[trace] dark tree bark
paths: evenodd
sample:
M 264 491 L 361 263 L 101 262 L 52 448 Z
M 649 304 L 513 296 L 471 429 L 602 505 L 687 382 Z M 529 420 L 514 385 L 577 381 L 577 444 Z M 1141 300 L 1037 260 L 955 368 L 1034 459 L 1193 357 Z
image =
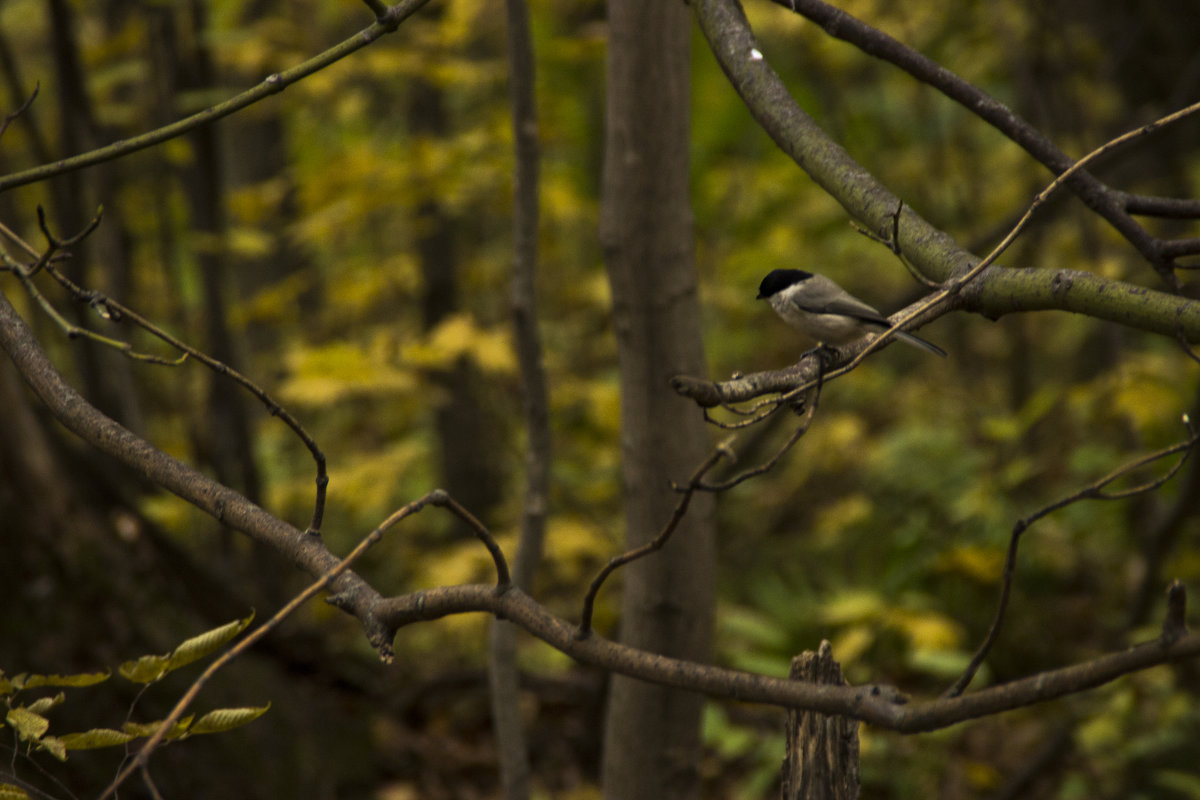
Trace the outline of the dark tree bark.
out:
M 515 585 L 532 592 L 533 580 L 543 549 L 550 481 L 551 439 L 548 392 L 538 323 L 535 288 L 538 254 L 540 152 L 534 88 L 535 82 L 533 38 L 526 0 L 505 0 L 509 62 L 509 88 L 516 159 L 513 232 L 514 250 L 511 302 L 515 339 L 524 396 L 524 420 L 527 433 L 525 489 L 520 538 L 512 575 Z M 496 619 L 490 628 L 489 688 L 503 793 L 505 800 L 526 800 L 530 794 L 530 757 L 521 713 L 520 678 L 517 662 L 516 627 L 507 621 Z
M 781 800 L 856 800 L 859 795 L 859 754 L 858 721 L 847 717 L 825 715 L 816 712 L 788 710 L 786 727 L 787 749 L 782 771 Z M 847 685 L 838 662 L 833 659 L 829 641 L 822 641 L 817 653 L 805 652 L 793 659 L 789 676 L 793 680 L 841 686 Z
M 601 233 L 613 298 L 621 377 L 623 470 L 627 545 L 634 548 L 652 539 L 669 518 L 677 499 L 668 482 L 689 475 L 708 453 L 707 437 L 701 417 L 667 387 L 670 376 L 704 369 L 688 190 L 689 114 L 689 14 L 682 3 L 609 0 L 610 38 Z M 690 512 L 664 550 L 624 569 L 621 639 L 628 644 L 683 658 L 705 661 L 710 647 L 714 585 L 714 527 L 711 496 L 694 497 Z M 701 697 L 616 676 L 611 683 L 603 768 L 604 796 L 621 800 L 685 798 L 697 796 Z
M 49 0 L 50 40 L 55 67 L 58 126 L 57 149 L 60 156 L 73 155 L 99 146 L 112 133 L 102 130 L 95 115 L 77 40 L 76 14 L 70 3 L 60 0 Z M 135 431 L 144 430 L 141 405 L 128 359 L 110 348 L 84 341 L 72 351 L 89 396 L 98 406 Z M 65 268 L 80 283 L 121 297 L 129 294 L 128 237 L 119 209 L 110 206 L 102 225 L 72 249 L 73 262 Z M 54 202 L 51 226 L 60 237 L 76 236 L 93 217 L 105 198 L 111 197 L 123 181 L 118 164 L 107 163 L 87 172 L 70 172 L 51 181 Z M 72 303 L 63 309 L 69 319 L 82 327 L 95 327 L 97 319 L 90 309 Z

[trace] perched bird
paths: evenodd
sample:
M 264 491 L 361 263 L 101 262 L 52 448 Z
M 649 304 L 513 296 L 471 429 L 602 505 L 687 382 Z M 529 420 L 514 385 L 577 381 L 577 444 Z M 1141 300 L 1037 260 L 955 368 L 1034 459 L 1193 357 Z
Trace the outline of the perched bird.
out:
M 766 299 L 778 315 L 791 326 L 823 345 L 845 345 L 869 334 L 878 335 L 891 328 L 892 324 L 878 310 L 852 295 L 826 277 L 797 269 L 776 269 L 769 273 L 760 283 L 757 299 Z M 948 354 L 932 343 L 905 331 L 899 331 L 894 335 L 900 340 L 943 357 Z

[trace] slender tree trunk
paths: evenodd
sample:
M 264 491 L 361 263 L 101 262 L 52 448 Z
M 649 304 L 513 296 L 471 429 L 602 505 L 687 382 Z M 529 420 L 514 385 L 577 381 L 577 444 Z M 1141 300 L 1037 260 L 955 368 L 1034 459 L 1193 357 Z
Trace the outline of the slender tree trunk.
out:
M 505 0 L 509 62 L 510 97 L 516 160 L 514 192 L 514 252 L 511 297 L 515 343 L 520 367 L 524 397 L 524 420 L 527 433 L 525 487 L 520 539 L 511 574 L 516 585 L 532 593 L 534 575 L 542 554 L 550 479 L 551 437 L 548 394 L 536 308 L 535 283 L 538 255 L 540 149 L 538 145 L 533 40 L 526 0 Z M 496 618 L 490 628 L 489 686 L 504 800 L 527 800 L 530 795 L 530 760 L 521 709 L 520 678 L 517 662 L 516 625 Z
M 708 442 L 701 417 L 667 387 L 670 375 L 704 371 L 688 191 L 689 111 L 689 15 L 683 3 L 640 0 L 609 0 L 610 42 L 601 234 L 613 296 L 622 392 L 622 434 L 627 546 L 636 547 L 654 537 L 668 519 L 677 499 L 668 482 L 686 477 L 706 455 Z M 683 658 L 705 660 L 709 654 L 714 590 L 714 526 L 711 497 L 701 495 L 662 552 L 634 563 L 623 572 L 621 639 L 628 644 Z M 617 800 L 686 798 L 698 795 L 699 725 L 703 702 L 699 696 L 614 676 L 611 683 L 603 768 L 604 796 Z

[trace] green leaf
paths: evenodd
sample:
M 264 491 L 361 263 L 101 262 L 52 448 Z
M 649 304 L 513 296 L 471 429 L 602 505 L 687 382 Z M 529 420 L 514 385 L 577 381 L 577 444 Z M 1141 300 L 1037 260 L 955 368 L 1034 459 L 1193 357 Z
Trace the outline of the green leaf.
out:
M 20 738 L 24 740 L 35 741 L 41 738 L 49 728 L 49 721 L 44 717 L 22 706 L 7 710 L 6 723 L 15 730 Z
M 163 721 L 159 720 L 154 722 L 142 723 L 127 722 L 122 727 L 123 731 L 136 737 L 151 737 L 162 727 Z M 196 715 L 192 714 L 182 718 L 175 723 L 165 737 L 166 740 L 178 739 L 186 734 Z
M 183 667 L 216 651 L 246 628 L 254 617 L 253 612 L 244 619 L 234 621 L 185 640 L 168 655 L 145 655 L 136 660 L 123 663 L 119 669 L 120 674 L 128 680 L 138 683 L 149 683 L 157 680 L 167 673 Z
M 216 651 L 243 631 L 255 617 L 253 612 L 244 619 L 234 621 L 186 640 L 177 647 L 168 657 L 166 671 L 172 671 L 202 658 Z
M 69 750 L 91 749 L 111 746 L 122 745 L 136 738 L 136 735 L 108 728 L 97 728 L 86 731 L 66 734 L 60 737 L 65 748 Z
M 135 661 L 130 661 L 122 663 L 119 668 L 120 674 L 128 680 L 138 683 L 150 683 L 158 679 L 167 672 L 168 656 L 145 655 L 140 657 Z
M 27 673 L 20 673 L 10 678 L 0 670 L 0 696 L 8 696 L 18 691 L 24 687 L 24 682 L 27 677 Z
M 189 730 L 189 735 L 215 733 L 227 731 L 245 725 L 263 715 L 270 707 L 269 703 L 265 706 L 256 708 L 252 707 L 216 709 L 202 716 Z
M 30 795 L 19 787 L 0 779 L 0 800 L 31 800 Z
M 38 714 L 42 714 L 65 701 L 65 694 L 61 692 L 52 697 L 41 698 L 29 704 L 28 709 Z
M 22 685 L 18 688 L 29 688 L 46 686 L 82 687 L 101 683 L 111 678 L 111 670 L 106 670 L 102 672 L 82 673 L 63 675 L 57 674 L 41 675 L 37 674 L 25 676 Z
M 66 748 L 61 739 L 54 736 L 46 736 L 37 742 L 38 748 L 48 752 L 60 761 L 65 761 L 67 758 Z

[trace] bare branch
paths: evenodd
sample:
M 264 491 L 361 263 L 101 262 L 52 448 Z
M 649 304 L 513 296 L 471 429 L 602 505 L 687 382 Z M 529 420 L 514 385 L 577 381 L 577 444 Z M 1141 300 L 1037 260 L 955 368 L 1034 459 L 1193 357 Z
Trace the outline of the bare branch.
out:
M 387 5 L 380 0 L 364 0 L 369 9 L 375 14 L 377 20 L 381 21 L 385 19 L 388 11 Z
M 584 597 L 580 622 L 576 635 L 579 639 L 586 638 L 592 634 L 591 628 L 595 599 L 604 582 L 616 570 L 630 563 L 659 550 L 665 545 L 686 514 L 693 494 L 700 488 L 700 484 L 705 474 L 717 464 L 726 454 L 726 449 L 718 446 L 696 470 L 690 478 L 687 484 L 680 489 L 682 495 L 676 505 L 670 518 L 657 535 L 649 542 L 612 558 L 596 575 Z
M 346 570 L 372 546 L 380 540 L 386 530 L 407 517 L 419 512 L 427 505 L 437 505 L 446 499 L 444 491 L 435 490 L 399 509 L 373 530 L 344 558 L 339 561 L 290 601 L 268 620 L 212 662 L 180 698 L 157 730 L 138 751 L 132 760 L 100 795 L 100 800 L 112 796 L 133 772 L 145 769 L 151 756 L 202 689 L 215 673 L 262 639 L 267 633 L 276 628 L 289 616 Z
M 0 348 L 8 354 L 25 380 L 58 421 L 95 448 L 143 474 L 154 483 L 184 499 L 222 523 L 268 545 L 312 575 L 322 575 L 338 562 L 317 536 L 309 536 L 257 506 L 242 495 L 159 450 L 95 408 L 66 382 L 44 353 L 33 334 L 0 291 Z M 385 660 L 391 657 L 391 637 L 371 612 L 380 595 L 358 576 L 348 571 L 333 581 L 344 601 L 340 604 L 361 621 L 368 639 Z
M 1044 507 L 1015 523 L 1011 534 L 1003 573 L 1000 596 L 992 622 L 984 639 L 970 661 L 962 676 L 944 693 L 944 697 L 960 696 L 973 679 L 999 634 L 1010 597 L 1020 537 L 1035 522 L 1055 511 L 1085 499 L 1116 500 L 1155 490 L 1175 475 L 1192 454 L 1200 436 L 1192 430 L 1187 440 L 1139 458 L 1117 469 L 1076 492 Z M 1111 493 L 1103 491 L 1105 487 L 1147 465 L 1181 451 L 1183 456 L 1163 475 L 1126 490 Z
M 0 177 L 0 192 L 121 157 L 175 138 L 197 127 L 228 116 L 269 96 L 279 93 L 292 84 L 331 65 L 393 31 L 406 19 L 430 0 L 401 0 L 389 8 L 372 25 L 337 45 L 290 69 L 267 76 L 256 86 L 223 102 L 178 121 L 135 137 L 119 140 L 108 146 L 23 171 Z
M 905 205 L 897 227 L 893 217 L 900 201 L 832 139 L 799 107 L 778 75 L 771 69 L 738 4 L 732 0 L 693 0 L 691 5 L 713 53 L 754 117 L 782 150 L 796 161 L 820 187 L 869 229 L 879 232 L 898 227 L 898 242 L 907 258 L 924 276 L 944 282 L 969 273 L 980 260 Z M 1200 303 L 1074 270 L 987 269 L 987 280 L 961 288 L 955 297 L 943 299 L 936 308 L 925 308 L 912 318 L 902 315 L 905 326 L 923 324 L 952 309 L 967 309 L 993 317 L 1018 310 L 1056 309 L 1074 311 L 1171 336 L 1181 324 L 1190 341 L 1200 341 Z M 722 398 L 709 397 L 707 405 L 716 405 Z
M 497 589 L 506 590 L 512 583 L 507 563 L 504 555 L 498 544 L 488 529 L 472 514 L 444 490 L 438 489 L 429 493 L 427 503 L 446 508 L 466 523 L 485 546 L 492 558 L 497 572 Z
M 802 419 L 796 428 L 785 442 L 768 460 L 757 466 L 742 472 L 727 480 L 716 483 L 708 483 L 701 481 L 694 482 L 691 486 L 702 491 L 719 492 L 728 490 L 749 479 L 767 473 L 784 456 L 807 431 L 811 424 L 818 404 L 815 397 L 808 404 Z
M 1188 633 L 1171 641 L 1160 638 L 1073 665 L 1043 672 L 958 697 L 912 703 L 891 687 L 871 685 L 851 687 L 809 684 L 690 662 L 640 650 L 611 641 L 594 632 L 585 637 L 578 636 L 579 628 L 549 612 L 517 588 L 501 594 L 491 585 L 466 585 L 431 589 L 384 600 L 377 611 L 393 629 L 458 613 L 487 612 L 506 618 L 580 663 L 644 680 L 743 702 L 753 702 L 852 717 L 888 730 L 909 733 L 931 731 L 969 720 L 1047 701 L 1093 688 L 1143 669 L 1200 655 L 1200 634 Z
M 1057 175 L 1071 172 L 1072 160 L 1034 126 L 998 100 L 934 61 L 844 11 L 819 0 L 771 0 L 817 23 L 831 36 L 849 42 L 868 54 L 892 63 L 922 82 L 928 84 L 993 126 Z M 1149 209 L 1172 209 L 1171 216 L 1200 217 L 1200 203 L 1162 198 L 1142 198 L 1114 190 L 1086 172 L 1076 171 L 1070 177 L 1069 185 L 1085 204 L 1105 219 L 1133 245 L 1172 288 L 1178 289 L 1178 282 L 1172 273 L 1174 256 L 1170 243 L 1155 238 L 1131 217 L 1130 213 L 1150 213 Z
M 23 104 L 13 111 L 6 114 L 0 126 L 0 138 L 6 132 L 11 123 L 22 115 L 30 108 L 37 97 L 40 89 L 40 83 L 38 83 Z
M 316 463 L 316 491 L 313 514 L 306 532 L 319 537 L 323 519 L 328 481 L 325 455 L 305 428 L 264 390 L 236 370 L 178 339 L 129 308 L 98 291 L 84 289 L 51 265 L 55 253 L 59 247 L 76 243 L 99 223 L 99 214 L 82 234 L 67 240 L 58 240 L 50 232 L 39 207 L 39 221 L 50 246 L 41 256 L 24 240 L 6 227 L 0 224 L 0 231 L 28 253 L 38 258 L 34 266 L 26 269 L 2 253 L 0 257 L 18 276 L 27 290 L 51 318 L 55 320 L 70 338 L 83 336 L 114 348 L 137 360 L 172 366 L 180 365 L 190 356 L 217 374 L 231 379 L 262 402 L 270 415 L 279 418 L 303 443 Z M 177 360 L 135 352 L 131 343 L 110 338 L 72 324 L 59 314 L 28 278 L 39 269 L 42 264 L 45 270 L 78 301 L 91 306 L 104 318 L 115 323 L 128 321 L 182 353 Z

